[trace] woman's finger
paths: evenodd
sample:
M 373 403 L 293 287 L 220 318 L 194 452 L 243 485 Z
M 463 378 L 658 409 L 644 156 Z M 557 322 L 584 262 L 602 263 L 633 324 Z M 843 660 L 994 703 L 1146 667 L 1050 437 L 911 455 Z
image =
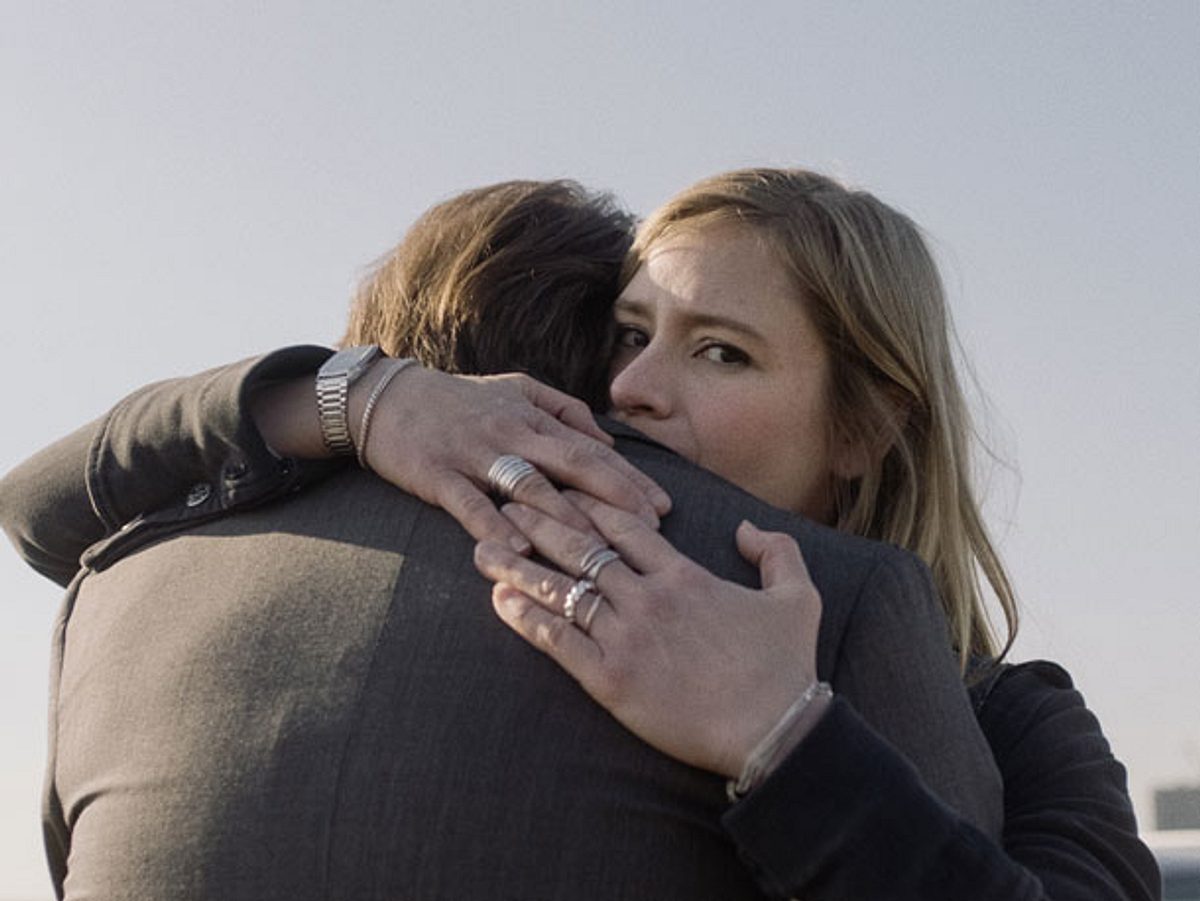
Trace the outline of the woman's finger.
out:
M 476 545 L 474 560 L 477 570 L 484 576 L 493 582 L 506 584 L 520 591 L 554 614 L 560 616 L 564 614 L 567 599 L 577 581 L 574 577 L 541 565 L 514 552 L 507 545 L 494 542 L 482 542 Z
M 580 440 L 579 433 L 569 427 L 569 423 L 546 419 L 540 421 L 536 427 L 543 429 L 548 436 L 559 439 L 567 445 L 562 462 L 568 468 L 590 463 L 594 461 L 612 470 L 618 480 L 628 480 L 649 504 L 657 516 L 665 515 L 671 508 L 671 498 L 656 482 L 608 445 Z M 616 500 L 586 484 L 574 484 L 568 476 L 559 480 L 612 502 Z M 584 469 L 582 475 L 598 477 L 602 472 L 589 473 Z M 634 509 L 627 503 L 617 503 L 621 508 L 629 510 Z M 615 481 L 614 486 L 623 489 L 621 481 Z
M 499 584 L 493 588 L 493 606 L 501 620 L 531 644 L 551 657 L 591 693 L 589 686 L 595 684 L 604 655 L 598 643 L 587 633 L 541 606 L 534 600 L 511 586 Z
M 736 535 L 737 547 L 747 561 L 758 566 L 763 592 L 782 606 L 791 607 L 798 614 L 804 639 L 796 643 L 797 648 L 808 642 L 813 649 L 811 656 L 811 670 L 804 674 L 812 680 L 816 680 L 815 657 L 815 637 L 818 633 L 822 614 L 821 596 L 810 577 L 798 544 L 791 536 L 783 533 L 762 531 L 747 520 L 739 525 Z
M 522 374 L 481 377 L 467 377 L 463 380 L 487 383 L 509 414 L 505 421 L 510 425 L 519 422 L 537 434 L 550 439 L 548 443 L 526 447 L 527 436 L 520 433 L 499 442 L 503 453 L 520 453 L 559 482 L 588 491 L 623 508 L 646 515 L 648 520 L 657 524 L 657 517 L 670 509 L 670 498 L 660 486 L 612 449 L 613 439 L 597 425 L 591 412 L 583 402 Z M 512 403 L 514 394 L 521 399 L 515 407 Z
M 768 591 L 782 586 L 800 583 L 811 586 L 811 579 L 798 544 L 791 536 L 784 533 L 764 531 L 745 519 L 737 528 L 736 539 L 738 550 L 747 561 L 759 568 L 763 589 Z
M 523 458 L 533 467 L 528 474 L 520 478 L 505 499 L 515 500 L 542 511 L 550 517 L 579 532 L 590 536 L 592 540 L 597 542 L 602 540 L 586 515 L 563 495 L 538 468 L 537 464 L 531 459 Z M 491 466 L 495 464 L 494 459 L 488 470 L 489 478 L 491 473 Z M 500 516 L 493 506 L 492 512 Z
M 681 555 L 671 544 L 656 531 L 649 528 L 637 517 L 587 494 L 568 490 L 564 495 L 586 515 L 591 523 L 609 545 L 621 554 L 622 559 L 638 572 L 647 573 L 659 571 L 678 559 Z M 538 546 L 534 536 L 520 523 L 516 523 L 523 533 Z
M 470 480 L 451 472 L 446 472 L 439 475 L 435 483 L 432 496 L 425 499 L 445 510 L 452 517 L 477 541 L 490 541 L 505 544 L 521 554 L 527 554 L 531 549 L 531 544 L 512 523 L 497 510 L 491 499 L 476 487 Z
M 601 538 L 572 529 L 534 509 L 521 504 L 514 503 L 503 506 L 502 511 L 532 544 L 537 553 L 567 573 L 572 574 L 570 578 L 582 577 L 596 553 L 608 547 Z M 603 592 L 614 598 L 625 597 L 631 588 L 630 581 L 636 576 L 623 556 L 605 563 L 591 578 Z M 657 537 L 657 533 L 643 524 L 641 528 L 649 535 Z
M 515 377 L 522 393 L 538 408 L 548 413 L 556 420 L 576 431 L 581 432 L 610 447 L 615 441 L 596 422 L 593 414 L 584 402 L 525 375 L 519 375 Z
M 552 420 L 540 411 L 537 419 L 527 424 L 529 431 L 494 442 L 493 446 L 503 446 L 525 458 L 557 483 L 586 492 L 637 515 L 656 529 L 659 513 L 651 497 L 666 495 L 643 475 L 635 475 L 638 471 L 615 451 Z M 669 498 L 664 502 L 659 500 L 657 505 L 669 508 Z M 490 466 L 490 462 L 480 461 L 481 467 Z

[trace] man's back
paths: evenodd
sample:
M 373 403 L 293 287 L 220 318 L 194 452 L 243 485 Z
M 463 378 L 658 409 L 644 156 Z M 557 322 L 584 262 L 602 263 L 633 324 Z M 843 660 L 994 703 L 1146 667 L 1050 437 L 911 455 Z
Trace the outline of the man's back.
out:
M 759 897 L 718 822 L 726 806 L 721 779 L 669 760 L 641 743 L 586 697 L 572 679 L 498 623 L 489 605 L 489 587 L 470 566 L 472 542 L 448 517 L 362 473 L 350 472 L 277 505 L 199 525 L 84 578 L 67 621 L 57 709 L 51 801 L 63 804 L 54 834 L 69 842 L 68 895 L 114 898 L 667 897 Z M 663 530 L 675 543 L 729 576 L 754 577 L 733 550 L 729 521 L 745 515 L 786 518 L 636 442 L 627 447 L 677 499 Z M 812 529 L 805 551 L 826 600 L 821 667 L 859 704 L 893 711 L 896 699 L 856 697 L 877 687 L 841 658 L 878 563 L 894 553 L 864 542 L 840 543 Z M 917 761 L 935 769 L 934 782 L 986 796 L 992 785 L 963 786 L 936 761 Z

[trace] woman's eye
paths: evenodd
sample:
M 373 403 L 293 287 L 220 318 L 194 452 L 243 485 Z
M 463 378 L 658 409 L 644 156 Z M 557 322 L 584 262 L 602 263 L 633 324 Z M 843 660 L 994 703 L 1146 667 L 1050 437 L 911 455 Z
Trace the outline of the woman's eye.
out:
M 618 326 L 617 339 L 617 346 L 627 348 L 635 348 L 639 349 L 647 346 L 649 342 L 649 338 L 643 330 L 632 326 Z
M 712 362 L 727 365 L 741 365 L 750 362 L 747 354 L 736 347 L 726 344 L 715 343 L 707 346 L 699 352 L 702 357 Z

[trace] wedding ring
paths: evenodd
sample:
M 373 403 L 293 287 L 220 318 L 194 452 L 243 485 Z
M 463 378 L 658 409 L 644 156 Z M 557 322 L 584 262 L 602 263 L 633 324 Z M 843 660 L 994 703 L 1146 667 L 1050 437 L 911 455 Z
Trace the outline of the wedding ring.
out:
M 516 455 L 501 455 L 494 461 L 487 474 L 487 480 L 496 494 L 508 500 L 512 499 L 519 484 L 527 478 L 538 473 L 537 469 L 525 459 Z
M 603 567 L 612 562 L 620 559 L 620 555 L 614 550 L 609 547 L 601 545 L 588 551 L 581 560 L 580 569 L 583 577 L 594 582 L 598 579 L 599 574 Z
M 563 609 L 563 615 L 566 620 L 574 624 L 576 620 L 576 610 L 580 600 L 587 594 L 595 591 L 595 584 L 587 579 L 580 579 L 575 582 L 567 593 Z

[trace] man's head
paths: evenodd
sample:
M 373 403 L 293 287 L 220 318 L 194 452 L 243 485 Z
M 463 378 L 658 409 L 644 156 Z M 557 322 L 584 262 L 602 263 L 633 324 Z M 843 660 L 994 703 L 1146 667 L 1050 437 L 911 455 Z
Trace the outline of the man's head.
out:
M 632 241 L 633 219 L 608 195 L 590 193 L 573 181 L 511 181 L 465 192 L 430 209 L 412 226 L 398 246 L 378 262 L 356 294 L 343 344 L 377 343 L 392 356 L 416 356 L 424 365 L 450 372 L 485 374 L 519 370 L 587 401 L 595 410 L 607 409 L 607 366 L 613 342 L 611 307 L 616 294 L 621 266 Z

